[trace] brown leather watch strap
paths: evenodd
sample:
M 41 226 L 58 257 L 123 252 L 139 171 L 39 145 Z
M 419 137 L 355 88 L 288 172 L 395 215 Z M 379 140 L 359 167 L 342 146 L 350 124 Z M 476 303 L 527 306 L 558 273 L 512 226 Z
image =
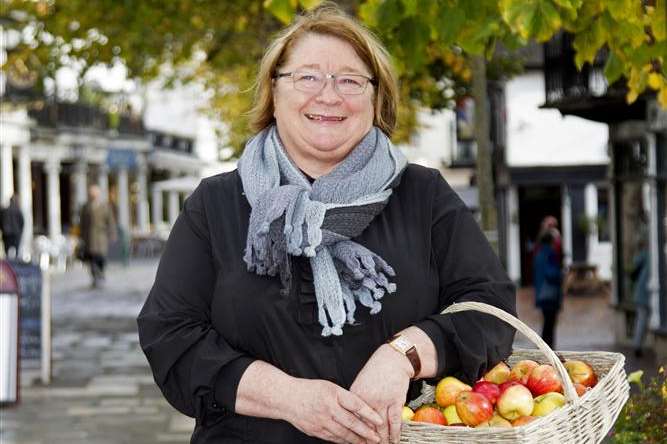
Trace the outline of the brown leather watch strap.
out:
M 386 342 L 390 345 L 397 351 L 407 357 L 413 368 L 414 372 L 413 379 L 416 379 L 421 370 L 421 361 L 415 345 L 406 338 L 399 334 L 395 334 L 390 340 Z
M 414 375 L 413 379 L 416 379 L 419 374 L 421 370 L 421 361 L 418 353 L 415 346 L 413 346 L 409 349 L 408 349 L 405 355 L 409 360 L 414 370 Z

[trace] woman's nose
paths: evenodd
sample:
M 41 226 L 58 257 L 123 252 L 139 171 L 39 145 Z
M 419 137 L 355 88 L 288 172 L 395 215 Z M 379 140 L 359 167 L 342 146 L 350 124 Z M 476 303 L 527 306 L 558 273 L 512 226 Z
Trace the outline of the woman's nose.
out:
M 323 88 L 320 92 L 316 97 L 316 100 L 323 103 L 332 104 L 338 103 L 342 101 L 341 95 L 336 91 L 335 86 L 335 79 L 327 78 Z

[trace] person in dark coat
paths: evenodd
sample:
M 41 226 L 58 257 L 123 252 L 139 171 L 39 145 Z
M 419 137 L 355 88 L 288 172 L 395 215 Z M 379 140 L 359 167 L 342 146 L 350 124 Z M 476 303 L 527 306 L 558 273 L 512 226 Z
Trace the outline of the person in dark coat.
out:
M 2 237 L 6 255 L 8 257 L 14 257 L 18 256 L 24 225 L 24 218 L 21 210 L 19 206 L 17 196 L 13 195 L 10 199 L 9 205 L 0 211 L 0 229 L 2 232 Z
M 555 345 L 555 332 L 558 313 L 562 304 L 562 274 L 559 256 L 554 247 L 554 237 L 550 231 L 543 231 L 539 240 L 540 245 L 533 262 L 534 274 L 535 304 L 542 311 L 543 317 L 543 324 L 542 337 L 547 344 L 553 349 Z
M 440 311 L 458 301 L 483 301 L 515 315 L 515 289 L 471 213 L 437 170 L 408 164 L 403 154 L 389 141 L 396 123 L 398 88 L 386 51 L 367 29 L 329 4 L 300 16 L 269 45 L 260 66 L 252 125 L 258 133 L 247 143 L 237 170 L 208 178 L 189 196 L 169 236 L 152 289 L 138 317 L 139 340 L 163 396 L 179 411 L 196 419 L 191 444 L 259 443 L 398 442 L 403 404 L 418 395 L 421 381 L 453 374 L 471 384 L 510 353 L 515 331 L 499 319 L 475 311 L 443 316 Z
M 100 287 L 103 283 L 105 278 L 105 271 L 106 259 L 108 252 L 109 244 L 115 242 L 116 238 L 116 226 L 114 214 L 109 204 L 101 199 L 100 194 L 100 188 L 96 185 L 91 185 L 88 190 L 88 200 L 82 207 L 80 211 L 80 216 L 81 248 L 83 259 L 89 263 L 92 280 L 92 284 L 94 288 Z

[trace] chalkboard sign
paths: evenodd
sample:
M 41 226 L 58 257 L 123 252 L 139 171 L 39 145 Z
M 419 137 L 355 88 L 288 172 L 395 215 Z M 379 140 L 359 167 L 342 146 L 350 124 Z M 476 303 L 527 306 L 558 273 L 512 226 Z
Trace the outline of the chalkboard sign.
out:
M 16 275 L 18 282 L 20 306 L 19 310 L 20 322 L 20 356 L 22 360 L 41 360 L 41 331 L 42 327 L 41 318 L 42 272 L 39 266 L 29 263 L 13 261 L 8 261 Z

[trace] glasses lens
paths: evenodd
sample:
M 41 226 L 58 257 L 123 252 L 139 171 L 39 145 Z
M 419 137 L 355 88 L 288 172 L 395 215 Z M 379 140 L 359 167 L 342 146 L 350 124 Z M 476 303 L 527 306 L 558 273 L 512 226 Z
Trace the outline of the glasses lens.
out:
M 323 83 L 325 79 L 324 75 L 320 72 L 314 71 L 298 71 L 293 74 L 293 78 L 294 84 L 295 89 L 306 92 L 318 92 L 322 87 Z
M 364 90 L 368 81 L 365 77 L 354 75 L 342 75 L 336 78 L 336 85 L 338 90 L 341 94 L 350 95 L 355 95 L 363 93 Z

